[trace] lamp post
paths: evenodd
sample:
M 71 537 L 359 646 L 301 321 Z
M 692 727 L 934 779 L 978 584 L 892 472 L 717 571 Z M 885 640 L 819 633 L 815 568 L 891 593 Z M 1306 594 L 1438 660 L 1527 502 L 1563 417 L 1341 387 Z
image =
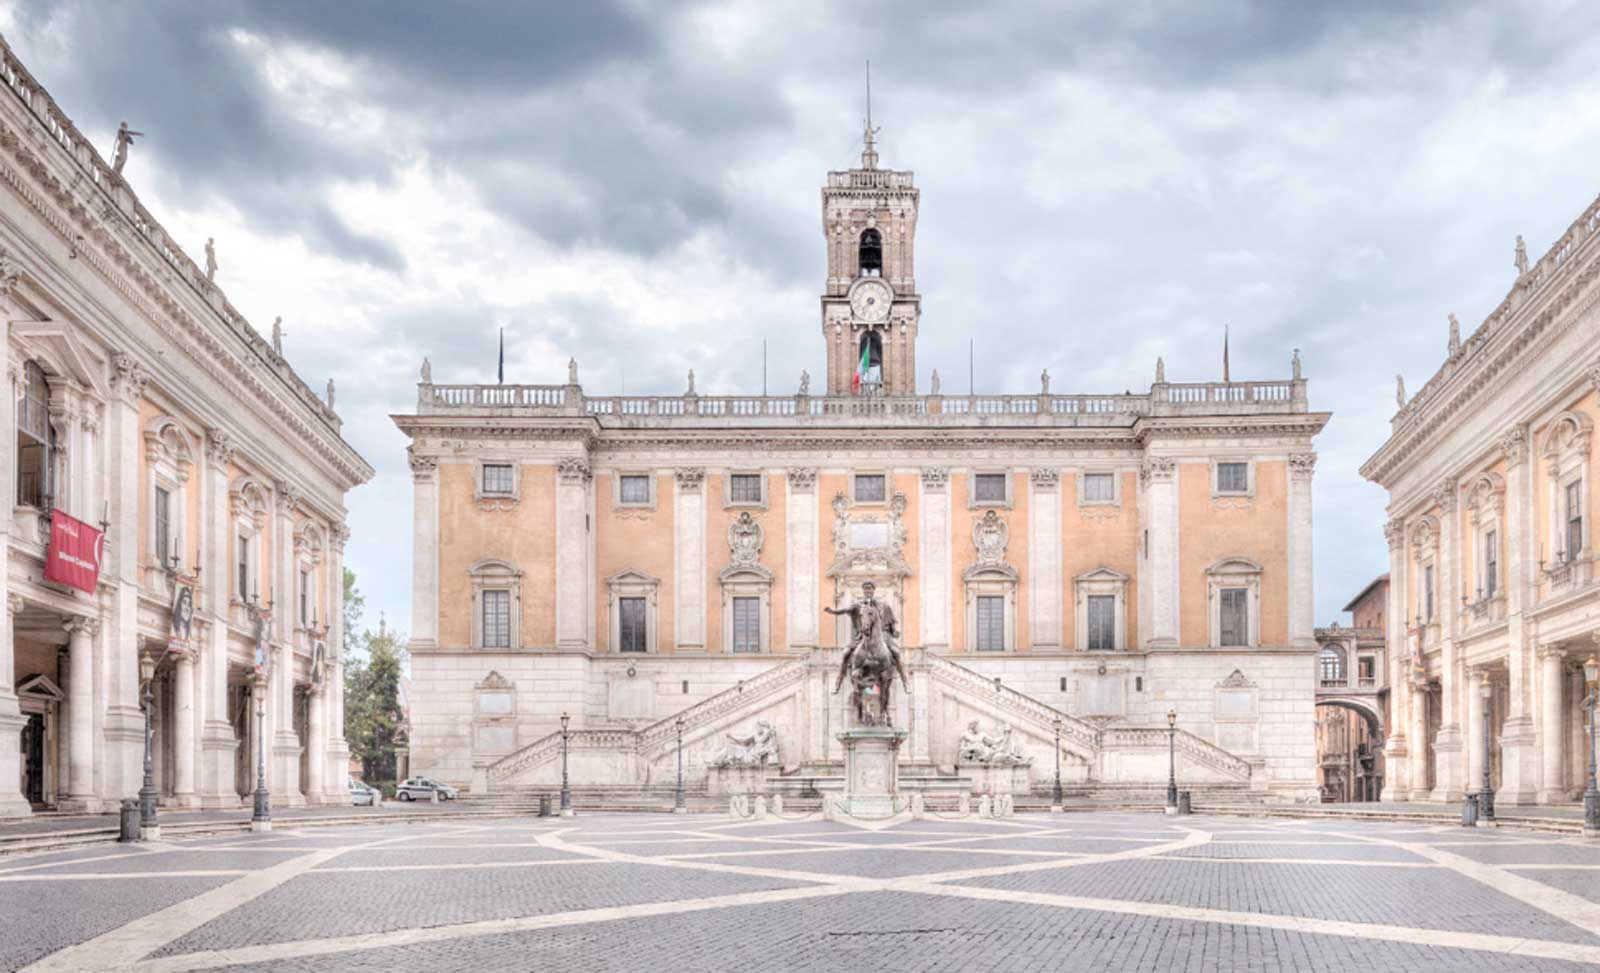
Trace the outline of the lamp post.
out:
M 573 813 L 568 775 L 568 748 L 570 715 L 564 712 L 560 718 L 561 729 L 562 755 L 562 771 L 559 814 L 563 817 L 572 817 Z
M 141 828 L 143 840 L 159 840 L 161 836 L 156 804 L 157 794 L 153 780 L 153 681 L 157 661 L 148 653 L 141 653 L 139 662 L 141 683 L 141 705 L 144 711 L 143 781 L 139 792 Z
M 1482 710 L 1482 775 L 1479 802 L 1479 811 L 1478 822 L 1479 826 L 1491 826 L 1494 819 L 1494 796 L 1491 784 L 1490 724 L 1493 687 L 1486 672 L 1480 683 L 1480 691 Z
M 1600 706 L 1600 660 L 1593 652 L 1583 666 L 1588 695 L 1586 701 L 1589 710 L 1590 736 L 1588 771 L 1588 783 L 1584 796 L 1584 834 L 1589 837 L 1600 837 L 1600 788 L 1597 784 L 1597 718 L 1597 710 Z
M 1063 809 L 1063 796 L 1061 782 L 1060 757 L 1060 741 L 1062 722 L 1061 717 L 1055 716 L 1052 721 L 1054 733 L 1055 755 L 1054 782 L 1053 787 L 1051 812 L 1060 813 Z
M 1175 709 L 1169 709 L 1167 716 L 1169 732 L 1169 780 L 1167 790 L 1166 814 L 1176 814 L 1178 810 L 1178 795 L 1175 774 L 1175 727 L 1177 716 Z
M 265 699 L 265 678 L 258 678 L 254 684 L 253 691 L 255 705 L 257 757 L 257 778 L 253 799 L 253 809 L 251 821 L 251 832 L 268 832 L 272 830 L 270 796 L 265 775 L 264 723 Z
M 686 812 L 685 794 L 684 787 L 682 741 L 685 722 L 680 716 L 676 721 L 677 777 L 674 801 L 674 813 L 681 814 Z

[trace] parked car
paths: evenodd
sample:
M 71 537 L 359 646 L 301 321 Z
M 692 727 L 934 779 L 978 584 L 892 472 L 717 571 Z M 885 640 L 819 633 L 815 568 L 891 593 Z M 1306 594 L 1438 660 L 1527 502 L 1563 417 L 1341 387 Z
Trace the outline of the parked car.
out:
M 440 800 L 455 800 L 459 795 L 458 789 L 425 777 L 413 777 L 401 782 L 396 788 L 396 797 L 401 801 L 432 800 L 436 791 Z
M 348 777 L 348 788 L 351 798 L 352 806 L 376 806 L 381 803 L 382 796 L 379 790 L 361 781 Z

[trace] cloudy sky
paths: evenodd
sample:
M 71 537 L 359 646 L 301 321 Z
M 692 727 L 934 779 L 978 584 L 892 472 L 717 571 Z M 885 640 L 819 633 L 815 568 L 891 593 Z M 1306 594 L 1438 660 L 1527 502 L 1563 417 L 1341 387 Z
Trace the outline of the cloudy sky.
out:
M 589 391 L 677 394 L 691 366 L 703 394 L 759 392 L 762 339 L 768 341 L 773 391 L 791 391 L 801 367 L 823 374 L 817 298 L 824 278 L 818 190 L 825 173 L 859 160 L 863 62 L 871 58 L 883 165 L 914 170 L 922 193 L 918 278 L 925 302 L 919 364 L 963 375 L 969 338 L 984 337 L 975 372 L 979 392 L 1032 391 L 1045 364 L 1058 391 L 1111 392 L 1148 387 L 1159 354 L 1173 382 L 1219 379 L 1221 334 L 1230 325 L 1235 378 L 1283 378 L 1300 347 L 1314 407 L 1335 413 L 1318 442 L 1316 580 L 1319 625 L 1386 566 L 1382 493 L 1355 472 L 1385 437 L 1398 371 L 1414 392 L 1443 360 L 1450 311 L 1469 334 L 1511 287 L 1514 235 L 1524 233 L 1535 260 L 1600 191 L 1599 7 L 1591 3 L 1083 3 L 791 2 L 677 4 L 305 2 L 107 3 L 0 1 L 0 31 L 70 116 L 107 154 L 119 119 L 144 132 L 126 169 L 139 194 L 194 256 L 215 236 L 225 292 L 260 329 L 282 314 L 289 360 L 314 388 L 335 377 L 346 435 L 379 473 L 349 497 L 354 538 L 348 556 L 370 608 L 408 625 L 410 478 L 390 413 L 413 409 L 417 364 L 429 354 L 438 382 L 494 381 L 496 333 L 507 329 L 507 381 L 560 382 L 573 354 Z

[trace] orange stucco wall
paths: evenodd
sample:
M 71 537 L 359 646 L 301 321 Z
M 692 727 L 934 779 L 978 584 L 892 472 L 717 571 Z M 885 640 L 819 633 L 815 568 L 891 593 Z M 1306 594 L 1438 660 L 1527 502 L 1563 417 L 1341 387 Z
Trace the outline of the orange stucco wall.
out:
M 472 564 L 483 558 L 500 558 L 523 570 L 522 581 L 521 641 L 527 646 L 550 646 L 555 639 L 554 602 L 555 558 L 553 525 L 555 520 L 555 472 L 552 466 L 521 465 L 519 503 L 507 510 L 479 510 L 474 499 L 474 466 L 470 463 L 440 463 L 439 470 L 440 535 L 439 592 L 439 640 L 444 645 L 467 645 L 471 638 L 472 589 L 468 572 Z
M 656 504 L 654 510 L 614 508 L 615 485 L 613 472 L 602 472 L 594 477 L 596 568 L 595 630 L 597 651 L 612 652 L 607 579 L 625 570 L 641 571 L 659 579 L 656 610 L 656 645 L 649 647 L 652 652 L 670 653 L 674 650 L 676 630 L 673 539 L 675 535 L 674 482 L 671 474 L 655 474 Z
M 1138 646 L 1137 616 L 1138 594 L 1137 584 L 1139 533 L 1137 506 L 1137 475 L 1129 471 L 1119 475 L 1120 501 L 1117 507 L 1101 506 L 1079 507 L 1078 498 L 1079 486 L 1075 475 L 1063 474 L 1060 488 L 1063 534 L 1062 557 L 1063 596 L 1063 622 L 1062 645 L 1082 649 L 1076 642 L 1078 604 L 1075 580 L 1078 576 L 1104 566 L 1128 576 L 1124 617 L 1125 645 L 1131 648 Z
M 1255 462 L 1255 496 L 1248 505 L 1212 501 L 1209 462 L 1187 462 L 1179 465 L 1180 512 L 1179 517 L 1180 593 L 1181 608 L 1180 639 L 1185 645 L 1203 645 L 1209 642 L 1209 610 L 1206 567 L 1229 555 L 1247 558 L 1262 566 L 1258 639 L 1262 645 L 1280 645 L 1287 642 L 1288 573 L 1287 568 L 1287 470 L 1285 462 Z

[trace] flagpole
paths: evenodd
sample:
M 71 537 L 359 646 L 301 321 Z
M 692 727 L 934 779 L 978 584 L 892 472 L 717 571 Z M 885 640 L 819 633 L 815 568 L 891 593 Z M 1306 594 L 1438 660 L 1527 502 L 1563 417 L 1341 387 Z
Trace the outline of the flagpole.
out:
M 762 342 L 762 375 L 763 381 L 762 394 L 764 398 L 768 395 L 767 366 L 767 340 L 764 338 Z
M 499 328 L 499 352 L 497 374 L 497 384 L 503 384 L 504 380 L 504 327 Z
M 975 394 L 975 389 L 974 378 L 975 370 L 974 359 L 975 361 L 974 339 L 969 339 L 969 397 Z
M 1225 335 L 1223 359 L 1223 380 L 1224 384 L 1231 384 L 1229 356 L 1229 326 L 1225 324 Z

